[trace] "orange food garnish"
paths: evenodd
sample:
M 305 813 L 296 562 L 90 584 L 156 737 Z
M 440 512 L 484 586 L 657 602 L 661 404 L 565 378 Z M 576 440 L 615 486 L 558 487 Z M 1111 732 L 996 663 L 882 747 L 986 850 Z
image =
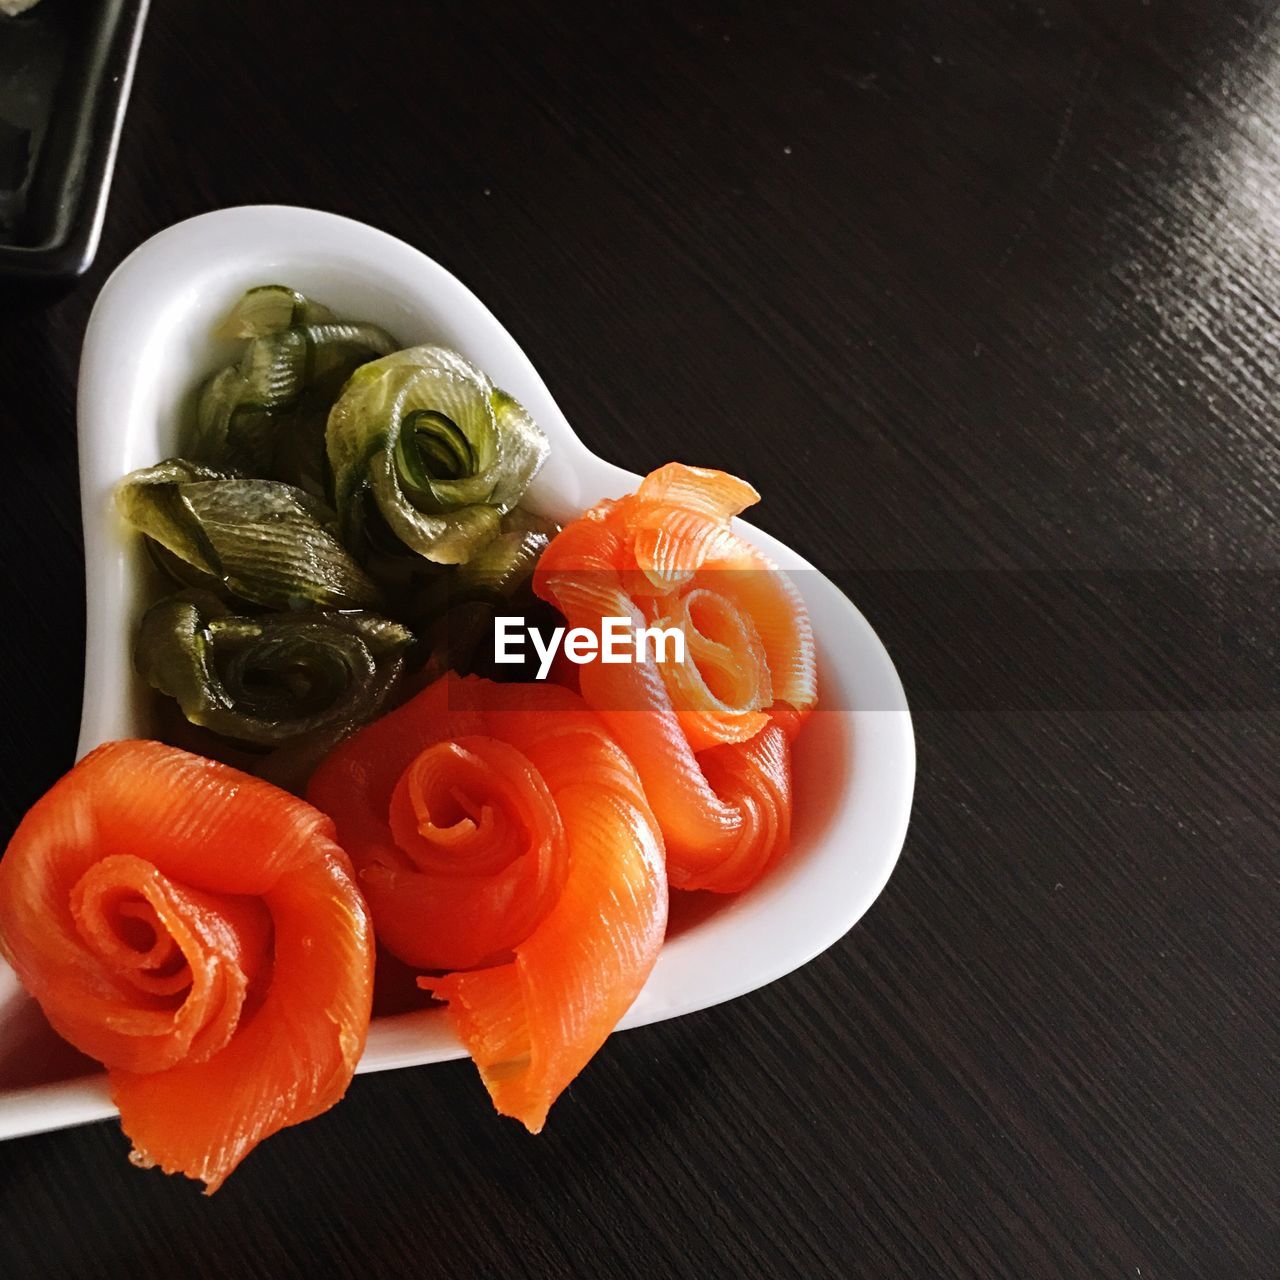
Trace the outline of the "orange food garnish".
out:
M 104 1064 L 135 1163 L 202 1180 L 211 1193 L 256 1144 L 272 1133 L 325 1111 L 344 1094 L 365 1043 L 372 995 L 373 937 L 370 922 L 328 818 L 277 787 L 213 761 L 147 740 L 106 743 L 79 763 L 33 806 L 16 831 L 0 864 L 0 947 L 62 1037 Z
M 635 765 L 664 835 L 670 884 L 677 888 L 734 892 L 754 883 L 787 849 L 791 817 L 790 741 L 818 700 L 814 645 L 809 617 L 796 588 L 776 566 L 732 529 L 731 518 L 759 498 L 754 488 L 726 473 L 671 463 L 647 476 L 635 494 L 599 504 L 560 531 L 543 555 L 535 572 L 535 591 L 562 611 L 570 624 L 601 632 L 606 617 L 628 617 L 638 626 L 679 627 L 686 637 L 685 662 L 587 663 L 578 673 L 582 697 L 600 714 Z
M 420 985 L 448 1002 L 448 1015 L 477 1065 L 497 1109 L 538 1132 L 552 1103 L 594 1054 L 638 994 L 659 953 L 668 907 L 661 839 L 635 771 L 597 716 L 573 693 L 553 685 L 507 685 L 447 674 L 400 708 L 358 732 L 328 755 L 310 782 L 309 799 L 333 817 L 368 897 L 379 941 L 400 960 L 445 974 L 420 978 Z

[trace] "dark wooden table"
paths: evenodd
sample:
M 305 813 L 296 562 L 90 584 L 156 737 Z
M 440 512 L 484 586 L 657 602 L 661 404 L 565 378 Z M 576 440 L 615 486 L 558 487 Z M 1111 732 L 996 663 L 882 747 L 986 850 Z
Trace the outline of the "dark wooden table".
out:
M 1260 1280 L 1277 1275 L 1277 567 L 1280 555 L 1280 18 L 1274 0 L 1076 0 L 603 6 L 170 0 L 156 5 L 145 41 L 98 265 L 64 300 L 12 297 L 0 317 L 0 583 L 3 587 L 0 796 L 4 829 L 71 760 L 79 707 L 83 633 L 73 424 L 78 347 L 97 288 L 126 252 L 171 222 L 217 206 L 276 200 L 348 212 L 419 245 L 466 279 L 520 339 L 589 445 L 636 471 L 676 458 L 738 469 L 766 492 L 759 520 L 841 580 L 886 641 L 912 700 L 920 757 L 915 819 L 898 869 L 879 903 L 846 939 L 798 974 L 726 1007 L 614 1038 L 534 1139 L 493 1115 L 468 1063 L 361 1078 L 334 1113 L 269 1141 L 211 1202 L 180 1180 L 131 1170 L 115 1125 L 31 1138 L 0 1147 L 0 1272 L 7 1276 L 966 1276 Z

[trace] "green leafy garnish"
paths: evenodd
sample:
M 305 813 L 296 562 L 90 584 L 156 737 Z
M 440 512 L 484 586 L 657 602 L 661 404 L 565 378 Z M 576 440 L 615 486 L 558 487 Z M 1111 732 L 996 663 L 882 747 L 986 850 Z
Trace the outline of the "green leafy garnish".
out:
M 324 492 L 324 431 L 329 409 L 351 373 L 361 365 L 395 349 L 396 341 L 377 325 L 336 320 L 327 308 L 286 287 L 270 285 L 249 290 L 219 327 L 219 336 L 248 340 L 239 361 L 212 374 L 200 392 L 189 452 L 195 459 L 212 465 L 233 467 L 254 475 L 285 480 L 319 494 Z
M 338 540 L 334 513 L 321 502 L 301 489 L 271 480 L 251 479 L 182 459 L 174 459 L 132 473 L 123 480 L 116 491 L 116 503 L 127 521 L 153 541 L 159 563 L 183 584 L 201 587 L 223 596 L 277 609 L 295 609 L 314 606 L 348 609 L 375 607 L 381 602 L 378 589 Z
M 287 785 L 298 781 L 339 739 L 380 713 L 400 676 L 414 636 L 406 627 L 373 614 L 312 610 L 252 617 L 231 614 L 220 600 L 206 592 L 190 591 L 156 602 L 143 617 L 136 642 L 135 661 L 139 673 L 157 690 L 175 699 L 187 720 L 235 743 L 289 751 L 267 772 Z
M 430 345 L 396 352 L 363 366 L 351 378 L 328 418 L 327 445 L 340 528 L 346 545 L 361 548 L 369 542 L 370 503 L 392 534 L 413 551 L 438 564 L 463 564 L 498 534 L 503 516 L 514 508 L 549 451 L 546 438 L 519 403 L 492 384 L 487 375 L 453 351 Z

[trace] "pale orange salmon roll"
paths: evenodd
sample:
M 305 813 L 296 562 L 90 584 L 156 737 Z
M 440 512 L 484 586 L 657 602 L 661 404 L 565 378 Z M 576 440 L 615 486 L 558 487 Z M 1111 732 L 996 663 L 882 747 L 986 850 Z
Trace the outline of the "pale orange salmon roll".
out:
M 559 533 L 539 560 L 534 590 L 562 611 L 569 623 L 601 633 L 605 617 L 627 617 L 637 626 L 679 629 L 685 640 L 684 662 L 658 661 L 650 651 L 640 663 L 588 662 L 578 674 L 583 698 L 601 715 L 636 766 L 663 832 L 671 886 L 733 893 L 756 881 L 787 849 L 791 824 L 790 741 L 818 700 L 813 630 L 800 594 L 790 579 L 732 528 L 732 517 L 759 498 L 753 487 L 726 473 L 672 463 L 645 477 L 635 494 L 598 504 Z

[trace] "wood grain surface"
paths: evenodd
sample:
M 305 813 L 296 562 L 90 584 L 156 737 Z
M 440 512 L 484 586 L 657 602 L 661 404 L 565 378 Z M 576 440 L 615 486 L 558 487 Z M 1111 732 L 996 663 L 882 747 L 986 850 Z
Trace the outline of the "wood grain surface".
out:
M 102 279 L 144 237 L 192 213 L 248 201 L 314 204 L 374 223 L 439 257 L 484 298 L 525 347 L 589 446 L 640 472 L 670 458 L 733 467 L 766 493 L 758 520 L 840 580 L 884 638 L 912 699 L 920 756 L 916 812 L 901 862 L 882 898 L 850 936 L 800 972 L 734 1004 L 613 1038 L 534 1139 L 493 1115 L 469 1063 L 363 1077 L 335 1112 L 267 1142 L 210 1202 L 182 1181 L 131 1169 L 112 1123 L 0 1146 L 0 1272 L 7 1276 L 775 1276 L 1265 1280 L 1280 1273 L 1277 1074 L 1277 569 L 1280 565 L 1280 14 L 1273 0 L 989 0 L 599 5 L 157 0 L 144 43 L 98 266 L 60 300 L 0 287 L 0 599 L 0 818 L 5 830 L 71 760 L 80 699 L 83 631 L 73 392 L 82 330 Z

